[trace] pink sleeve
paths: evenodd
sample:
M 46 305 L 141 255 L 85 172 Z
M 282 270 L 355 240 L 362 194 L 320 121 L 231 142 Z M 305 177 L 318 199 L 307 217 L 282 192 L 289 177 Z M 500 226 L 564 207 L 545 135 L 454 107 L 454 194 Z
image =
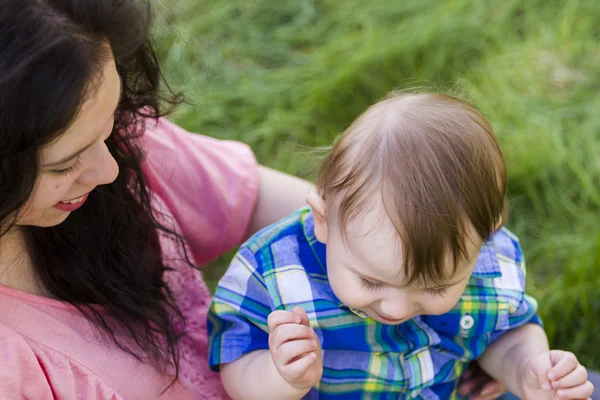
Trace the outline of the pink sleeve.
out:
M 0 324 L 0 372 L 0 398 L 7 399 L 38 399 L 42 400 L 54 398 L 49 382 L 47 380 L 43 370 L 32 350 L 22 337 L 18 335 L 11 330 Z
M 237 142 L 219 140 L 196 134 L 192 134 L 164 119 L 160 119 L 158 124 L 148 120 L 145 134 L 142 139 L 142 145 L 146 155 L 146 169 L 152 191 L 160 196 L 174 216 L 188 242 L 196 262 L 200 264 L 204 264 L 240 243 L 244 238 L 255 206 L 258 189 L 258 179 L 257 164 L 253 154 L 247 145 Z
M 0 399 L 29 399 L 33 400 L 72 399 L 105 400 L 124 400 L 107 385 L 83 367 L 73 362 L 63 355 L 49 349 L 32 349 L 25 338 L 0 323 L 0 387 Z

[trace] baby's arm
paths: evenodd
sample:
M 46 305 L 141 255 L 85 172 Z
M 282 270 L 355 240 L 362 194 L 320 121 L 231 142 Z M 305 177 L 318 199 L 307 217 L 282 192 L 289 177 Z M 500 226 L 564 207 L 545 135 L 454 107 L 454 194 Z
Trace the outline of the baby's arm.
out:
M 322 374 L 322 365 L 319 342 L 314 332 L 310 327 L 308 318 L 303 310 L 297 307 L 292 312 L 284 311 L 275 311 L 269 315 L 268 322 L 270 332 L 269 339 L 269 350 L 257 350 L 247 354 L 236 360 L 221 367 L 221 378 L 224 386 L 230 396 L 235 400 L 300 400 L 315 385 L 319 382 Z
M 531 357 L 538 354 L 549 351 L 548 341 L 545 333 L 539 325 L 535 324 L 528 324 L 506 333 L 492 344 L 482 355 L 479 360 L 480 366 L 492 377 L 503 383 L 509 390 L 520 398 L 525 398 L 522 392 L 522 388 L 520 374 L 523 369 L 522 365 Z
M 269 350 L 257 350 L 243 356 L 237 360 L 232 362 L 221 367 L 221 380 L 227 392 L 232 399 L 237 400 L 243 400 L 284 399 L 296 400 L 301 399 L 309 390 L 302 391 L 294 388 L 283 379 L 278 372 L 272 360 Z
M 483 354 L 479 360 L 480 366 L 491 376 L 506 385 L 510 391 L 522 399 L 533 399 L 538 400 L 553 399 L 557 395 L 564 399 L 588 399 L 593 391 L 593 386 L 587 379 L 587 371 L 577 360 L 574 354 L 557 350 L 550 351 L 546 334 L 538 324 L 527 324 L 508 332 L 495 341 Z

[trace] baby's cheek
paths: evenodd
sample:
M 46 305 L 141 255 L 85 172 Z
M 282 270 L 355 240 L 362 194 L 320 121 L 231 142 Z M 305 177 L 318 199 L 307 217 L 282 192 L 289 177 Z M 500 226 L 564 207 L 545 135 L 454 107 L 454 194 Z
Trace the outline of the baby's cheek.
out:
M 441 315 L 446 313 L 450 311 L 454 306 L 457 302 L 458 301 L 448 301 L 447 299 L 443 299 L 438 301 L 435 308 L 435 315 Z
M 460 293 L 458 296 L 454 293 L 450 293 L 445 296 L 441 298 L 432 297 L 426 294 L 424 295 L 429 297 L 425 300 L 423 300 L 422 304 L 426 314 L 433 315 L 441 315 L 446 313 L 450 311 L 458 302 L 460 298 Z
M 337 276 L 334 274 L 329 276 L 329 280 L 331 288 L 338 299 L 343 303 L 348 306 L 352 307 L 356 307 L 356 303 L 358 299 L 357 293 L 354 287 L 350 281 L 342 276 Z

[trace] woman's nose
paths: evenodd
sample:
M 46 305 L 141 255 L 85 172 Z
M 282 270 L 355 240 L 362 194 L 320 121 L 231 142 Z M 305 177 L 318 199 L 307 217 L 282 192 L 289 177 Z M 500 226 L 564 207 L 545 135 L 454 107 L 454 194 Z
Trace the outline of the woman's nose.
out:
M 117 163 L 104 142 L 96 145 L 92 152 L 90 152 L 90 159 L 87 170 L 82 173 L 79 179 L 80 183 L 92 186 L 97 186 L 112 183 L 117 177 L 119 173 L 119 168 Z

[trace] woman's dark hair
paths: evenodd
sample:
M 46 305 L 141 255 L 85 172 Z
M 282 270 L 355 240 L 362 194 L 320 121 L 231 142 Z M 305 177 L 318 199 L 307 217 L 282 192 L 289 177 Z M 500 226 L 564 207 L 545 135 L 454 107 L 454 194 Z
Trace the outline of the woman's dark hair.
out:
M 162 78 L 149 38 L 150 6 L 148 2 L 129 0 L 0 0 L 0 223 L 2 236 L 14 225 L 17 213 L 32 194 L 39 168 L 39 149 L 68 129 L 82 105 L 101 81 L 103 68 L 110 56 L 109 43 L 123 84 L 122 98 L 115 115 L 115 125 L 107 145 L 120 168 L 120 174 L 114 183 L 99 187 L 91 193 L 85 205 L 61 224 L 50 228 L 22 227 L 39 281 L 53 296 L 74 305 L 120 348 L 140 360 L 148 360 L 160 369 L 173 368 L 178 376 L 178 342 L 183 333 L 184 320 L 165 281 L 165 272 L 171 269 L 162 260 L 158 235 L 170 235 L 183 248 L 183 238 L 159 223 L 152 210 L 150 196 L 142 169 L 142 154 L 135 139 L 143 133 L 143 120 L 162 116 L 158 103 L 176 104 L 181 99 L 168 90 L 169 97 L 162 97 L 158 89 Z M 184 250 L 181 255 L 191 265 Z

